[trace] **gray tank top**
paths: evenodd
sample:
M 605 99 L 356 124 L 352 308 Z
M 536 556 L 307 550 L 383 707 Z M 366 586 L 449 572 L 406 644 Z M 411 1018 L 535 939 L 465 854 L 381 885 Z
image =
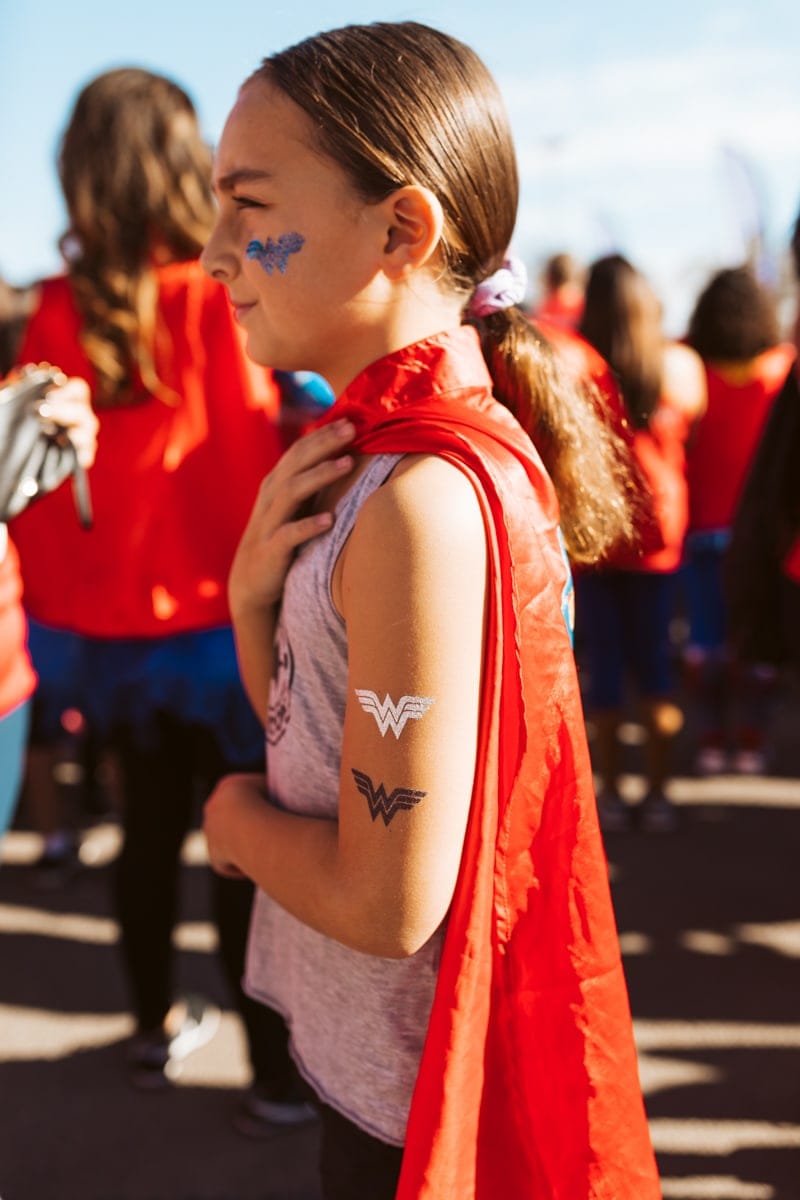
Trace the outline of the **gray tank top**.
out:
M 245 979 L 247 993 L 283 1013 L 290 1027 L 292 1054 L 302 1075 L 322 1099 L 367 1132 L 393 1145 L 403 1145 L 410 1102 L 428 1025 L 438 969 L 443 927 L 413 956 L 399 960 L 374 957 L 346 947 L 301 923 L 259 890 L 253 909 Z M 338 504 L 333 530 L 303 546 L 287 576 L 276 637 L 267 726 L 267 782 L 272 800 L 286 810 L 330 819 L 337 816 L 341 746 L 348 678 L 346 626 L 333 604 L 331 586 L 334 567 L 363 503 L 388 477 L 401 455 L 378 455 Z

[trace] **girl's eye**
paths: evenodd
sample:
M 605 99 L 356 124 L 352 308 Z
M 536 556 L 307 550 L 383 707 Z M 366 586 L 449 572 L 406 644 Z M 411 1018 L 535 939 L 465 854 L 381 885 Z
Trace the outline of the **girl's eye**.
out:
M 263 208 L 266 206 L 263 203 L 246 196 L 238 196 L 233 196 L 233 201 L 237 208 Z

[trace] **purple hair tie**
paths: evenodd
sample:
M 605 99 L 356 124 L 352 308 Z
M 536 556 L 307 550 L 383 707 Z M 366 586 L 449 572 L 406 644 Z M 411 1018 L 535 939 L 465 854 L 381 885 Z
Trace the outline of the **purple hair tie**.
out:
M 502 267 L 478 284 L 467 307 L 467 315 L 473 317 L 482 317 L 521 303 L 525 296 L 527 285 L 527 271 L 521 260 L 510 256 L 504 262 Z

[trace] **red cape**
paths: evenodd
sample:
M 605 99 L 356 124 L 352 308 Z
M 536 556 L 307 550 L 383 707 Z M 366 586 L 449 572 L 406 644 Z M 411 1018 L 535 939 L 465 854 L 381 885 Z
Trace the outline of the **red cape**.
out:
M 703 531 L 727 529 L 732 526 L 747 474 L 773 404 L 797 355 L 794 346 L 783 344 L 767 350 L 739 374 L 708 362 L 704 363 L 707 392 L 707 408 L 694 429 L 687 453 L 687 469 L 690 505 L 690 529 Z
M 6 536 L 0 528 L 0 720 L 25 701 L 34 691 L 36 680 L 26 648 L 26 623 L 21 601 L 22 587 L 16 550 L 9 541 L 4 555 L 3 548 Z
M 473 482 L 483 512 L 492 566 L 478 764 L 462 862 L 451 909 L 434 1003 L 411 1111 L 397 1200 L 653 1200 L 661 1196 L 639 1084 L 631 1020 L 608 884 L 608 871 L 598 824 L 578 681 L 561 603 L 567 574 L 560 548 L 555 493 L 531 442 L 511 415 L 491 397 L 491 384 L 473 328 L 437 336 L 372 365 L 346 390 L 326 419 L 349 415 L 359 430 L 354 449 L 363 452 L 434 453 L 456 464 Z
M 225 580 L 261 481 L 285 448 L 278 424 L 280 393 L 272 373 L 249 362 L 224 286 L 205 275 L 198 261 L 172 263 L 157 270 L 159 292 L 154 350 L 157 373 L 180 401 L 172 404 L 144 394 L 139 403 L 97 409 L 100 423 L 96 460 L 89 473 L 95 524 L 90 532 L 79 527 L 70 486 L 65 485 L 37 501 L 14 521 L 14 539 L 20 554 L 28 615 L 45 624 L 94 637 L 158 637 L 230 624 Z M 96 377 L 81 344 L 81 321 L 69 279 L 62 277 L 44 281 L 39 305 L 26 326 L 18 361 L 55 362 L 65 374 L 85 378 L 94 392 Z

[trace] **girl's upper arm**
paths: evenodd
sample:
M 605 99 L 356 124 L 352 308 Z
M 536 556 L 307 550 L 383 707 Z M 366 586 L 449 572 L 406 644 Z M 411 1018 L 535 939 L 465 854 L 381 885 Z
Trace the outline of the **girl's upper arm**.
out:
M 705 371 L 702 360 L 694 350 L 680 343 L 669 343 L 665 349 L 664 362 L 665 383 L 668 390 L 680 404 L 689 419 L 693 421 L 699 420 L 704 414 L 707 403 L 707 393 Z
M 479 503 L 469 480 L 456 468 L 437 458 L 406 459 L 388 482 L 365 503 L 342 557 L 341 606 L 347 626 L 349 671 L 340 786 L 338 865 L 356 900 L 357 943 L 369 952 L 394 958 L 413 953 L 430 937 L 447 913 L 456 880 L 474 781 L 483 648 L 486 577 L 486 539 Z

